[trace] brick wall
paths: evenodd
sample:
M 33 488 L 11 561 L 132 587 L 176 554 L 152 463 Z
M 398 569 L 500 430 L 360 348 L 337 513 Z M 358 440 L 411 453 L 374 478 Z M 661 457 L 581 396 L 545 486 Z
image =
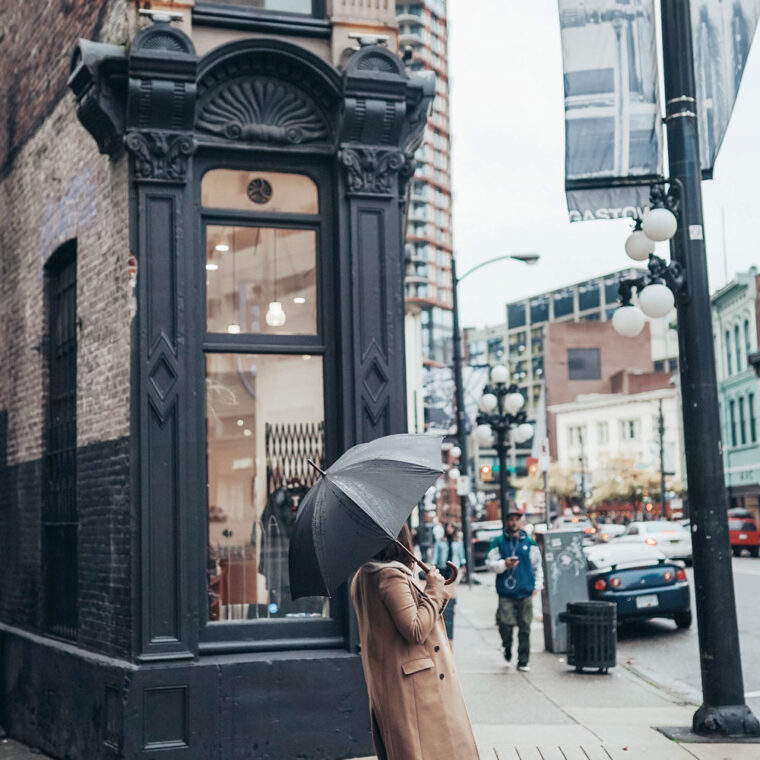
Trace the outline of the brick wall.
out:
M 126 0 L 17 0 L 0 3 L 0 28 L 4 32 L 0 52 L 0 178 L 9 172 L 17 155 L 25 143 L 45 121 L 65 93 L 73 44 L 80 37 L 122 44 L 126 42 Z
M 6 412 L 4 466 L 0 465 L 0 620 L 36 630 L 42 622 L 41 525 L 47 399 L 45 285 L 44 267 L 51 254 L 67 240 L 77 239 L 77 415 L 79 543 L 79 642 L 90 648 L 119 656 L 128 652 L 130 632 L 129 475 L 128 444 L 132 290 L 127 269 L 129 256 L 127 158 L 114 162 L 98 154 L 96 144 L 76 119 L 74 97 L 58 88 L 68 71 L 57 62 L 67 60 L 79 35 L 117 43 L 127 28 L 126 1 L 49 0 L 37 3 L 15 3 L 0 13 L 0 24 L 8 22 L 0 92 L 0 159 L 6 175 L 0 174 L 0 340 L 0 412 Z M 22 106 L 5 98 L 9 87 L 25 86 L 27 76 L 30 96 Z M 7 73 L 22 50 L 36 51 L 18 72 Z

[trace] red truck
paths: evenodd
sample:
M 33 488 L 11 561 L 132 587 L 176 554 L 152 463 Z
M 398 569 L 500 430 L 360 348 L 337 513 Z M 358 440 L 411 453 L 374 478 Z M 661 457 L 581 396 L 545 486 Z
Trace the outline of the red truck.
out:
M 758 557 L 760 546 L 760 533 L 756 520 L 750 516 L 739 516 L 729 515 L 729 523 L 730 543 L 734 556 L 740 556 L 743 549 L 747 549 L 752 557 Z

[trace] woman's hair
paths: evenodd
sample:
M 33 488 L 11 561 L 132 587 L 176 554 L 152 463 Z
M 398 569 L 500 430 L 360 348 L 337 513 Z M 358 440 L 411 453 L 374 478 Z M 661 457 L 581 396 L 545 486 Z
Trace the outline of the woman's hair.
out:
M 391 542 L 382 550 L 375 555 L 373 559 L 380 562 L 390 562 L 397 561 L 412 569 L 415 563 L 413 559 L 404 552 L 395 542 Z M 398 536 L 398 541 L 406 547 L 411 552 L 413 552 L 410 530 L 405 522 Z

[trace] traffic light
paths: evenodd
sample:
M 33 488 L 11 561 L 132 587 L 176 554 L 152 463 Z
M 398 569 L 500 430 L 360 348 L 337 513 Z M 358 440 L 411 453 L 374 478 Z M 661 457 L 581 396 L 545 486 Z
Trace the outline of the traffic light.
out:
M 493 479 L 493 473 L 491 465 L 485 464 L 480 466 L 480 478 L 481 482 L 491 482 Z
M 538 459 L 533 457 L 527 457 L 527 466 L 528 474 L 532 477 L 538 475 Z

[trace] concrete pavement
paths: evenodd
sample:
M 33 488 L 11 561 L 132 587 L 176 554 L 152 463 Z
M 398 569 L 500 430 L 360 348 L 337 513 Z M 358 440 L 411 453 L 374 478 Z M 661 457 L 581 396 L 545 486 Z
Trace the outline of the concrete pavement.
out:
M 657 726 L 690 726 L 695 706 L 665 692 L 620 664 L 605 676 L 589 672 L 577 674 L 566 665 L 564 656 L 544 652 L 542 622 L 535 620 L 532 636 L 531 672 L 522 674 L 503 661 L 499 636 L 494 622 L 495 594 L 490 576 L 479 575 L 484 584 L 471 588 L 458 586 L 455 634 L 455 655 L 459 674 L 482 760 L 695 760 L 748 760 L 760 757 L 760 745 L 735 743 L 677 744 L 656 730 Z

